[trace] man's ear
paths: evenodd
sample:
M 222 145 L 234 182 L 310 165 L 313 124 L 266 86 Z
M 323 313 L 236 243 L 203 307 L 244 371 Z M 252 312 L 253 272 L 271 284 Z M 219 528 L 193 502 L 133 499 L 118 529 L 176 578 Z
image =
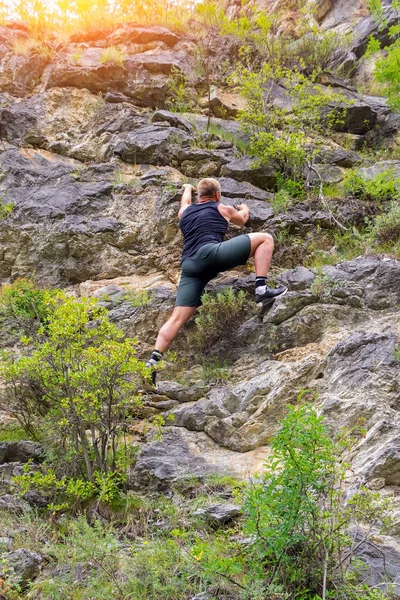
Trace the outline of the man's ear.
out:
M 220 202 L 221 198 L 221 192 L 217 191 L 215 194 L 215 195 L 217 202 Z

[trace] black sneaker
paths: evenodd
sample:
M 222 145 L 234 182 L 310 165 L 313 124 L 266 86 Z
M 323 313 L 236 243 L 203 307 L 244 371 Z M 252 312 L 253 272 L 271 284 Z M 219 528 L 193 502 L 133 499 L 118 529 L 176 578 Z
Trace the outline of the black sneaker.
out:
M 267 306 L 271 304 L 278 298 L 283 296 L 287 293 L 288 289 L 283 286 L 276 288 L 270 288 L 266 287 L 264 294 L 256 294 L 255 300 L 258 307 L 263 307 Z
M 151 383 L 155 388 L 156 384 L 156 380 L 157 372 L 155 368 L 155 367 L 157 363 L 152 359 L 151 359 L 147 362 L 146 363 L 146 367 L 150 369 L 151 369 Z

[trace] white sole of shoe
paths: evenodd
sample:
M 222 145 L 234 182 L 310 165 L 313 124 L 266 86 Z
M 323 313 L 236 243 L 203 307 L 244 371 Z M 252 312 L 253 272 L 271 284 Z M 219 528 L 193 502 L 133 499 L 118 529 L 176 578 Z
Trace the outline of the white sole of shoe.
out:
M 286 295 L 288 291 L 287 287 L 286 290 L 280 294 L 280 295 L 273 298 L 266 300 L 268 301 L 256 303 L 256 305 L 258 308 L 267 307 L 278 299 L 279 299 Z

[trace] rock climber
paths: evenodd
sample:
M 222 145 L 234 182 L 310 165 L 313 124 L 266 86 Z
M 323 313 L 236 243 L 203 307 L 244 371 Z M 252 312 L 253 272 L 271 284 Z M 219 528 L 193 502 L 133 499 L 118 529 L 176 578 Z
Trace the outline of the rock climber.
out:
M 183 325 L 190 319 L 201 304 L 201 296 L 206 284 L 220 273 L 241 265 L 245 265 L 250 257 L 254 257 L 256 270 L 255 299 L 257 306 L 266 306 L 287 292 L 287 287 L 269 288 L 266 284 L 266 278 L 270 266 L 274 245 L 273 236 L 264 232 L 260 232 L 240 235 L 224 242 L 229 223 L 244 227 L 249 218 L 249 207 L 245 204 L 241 204 L 234 208 L 221 203 L 221 187 L 216 179 L 206 178 L 199 181 L 197 188 L 198 200 L 192 204 L 192 193 L 197 191 L 191 184 L 185 184 L 178 215 L 180 228 L 183 234 L 184 240 L 181 264 L 181 273 L 178 288 L 175 307 L 171 316 L 159 331 L 154 350 L 146 365 L 152 369 L 152 383 L 156 382 L 156 367 Z

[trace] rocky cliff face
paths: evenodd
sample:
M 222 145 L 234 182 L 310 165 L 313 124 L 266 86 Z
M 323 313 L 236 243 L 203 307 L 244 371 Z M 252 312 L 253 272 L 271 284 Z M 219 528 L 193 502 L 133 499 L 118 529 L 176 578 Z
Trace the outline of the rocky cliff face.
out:
M 171 69 L 186 72 L 193 96 L 201 97 L 204 83 L 192 74 L 194 42 L 161 27 L 142 27 L 134 24 L 117 27 L 106 39 L 100 32 L 87 38 L 77 35 L 51 58 L 32 51 L 26 56 L 13 54 L 13 41 L 30 35 L 25 29 L 0 27 L 0 197 L 13 205 L 12 213 L 0 222 L 0 277 L 4 282 L 33 275 L 42 286 L 70 286 L 78 295 L 97 294 L 110 310 L 111 317 L 130 334 L 139 336 L 143 353 L 152 345 L 157 330 L 172 307 L 178 277 L 181 241 L 177 220 L 181 184 L 190 177 L 219 176 L 225 203 L 247 202 L 251 215 L 246 231 L 288 231 L 286 242 L 278 241 L 275 262 L 277 279 L 289 287 L 289 293 L 264 316 L 251 311 L 239 324 L 234 340 L 221 340 L 214 351 L 227 360 L 232 378 L 220 386 L 199 380 L 196 368 L 190 370 L 185 384 L 170 381 L 168 369 L 161 374 L 158 392 L 145 398 L 150 413 L 174 414 L 174 423 L 161 440 L 144 445 L 131 481 L 162 488 L 176 478 L 219 471 L 244 476 L 259 470 L 286 404 L 295 402 L 300 390 L 307 390 L 334 430 L 363 421 L 366 432 L 352 454 L 348 482 L 350 487 L 363 483 L 386 494 L 398 495 L 400 480 L 400 363 L 397 349 L 400 337 L 400 262 L 385 256 L 360 257 L 334 266 L 311 269 L 302 266 L 311 246 L 330 252 L 336 223 L 327 207 L 314 202 L 297 205 L 284 214 L 272 208 L 276 172 L 274 166 L 252 170 L 250 157 L 240 155 L 233 140 L 244 136 L 236 120 L 218 118 L 219 114 L 236 114 L 239 98 L 222 89 L 224 81 L 217 68 L 212 100 L 214 134 L 206 132 L 206 114 L 181 114 L 165 111 Z M 327 139 L 320 169 L 328 183 L 342 181 L 346 167 L 372 166 L 358 151 L 376 137 L 390 145 L 398 132 L 399 117 L 391 112 L 383 98 L 359 95 L 351 82 L 328 78 L 326 83 L 339 88 L 353 100 L 335 140 Z M 356 65 L 372 31 L 384 36 L 366 13 L 363 4 L 338 2 L 318 2 L 317 17 L 324 27 L 355 28 L 353 48 L 340 59 Z M 373 204 L 332 199 L 337 217 L 350 228 L 378 210 Z M 252 292 L 254 275 L 245 269 L 222 277 L 210 287 L 215 290 L 227 284 Z M 100 63 L 102 50 L 115 44 L 122 44 L 126 58 L 119 66 Z M 148 305 L 136 308 L 125 297 L 126 289 L 152 289 Z M 190 325 L 173 348 L 191 358 Z M 229 63 L 236 48 L 228 39 L 219 50 Z M 398 522 L 389 543 L 400 555 Z

